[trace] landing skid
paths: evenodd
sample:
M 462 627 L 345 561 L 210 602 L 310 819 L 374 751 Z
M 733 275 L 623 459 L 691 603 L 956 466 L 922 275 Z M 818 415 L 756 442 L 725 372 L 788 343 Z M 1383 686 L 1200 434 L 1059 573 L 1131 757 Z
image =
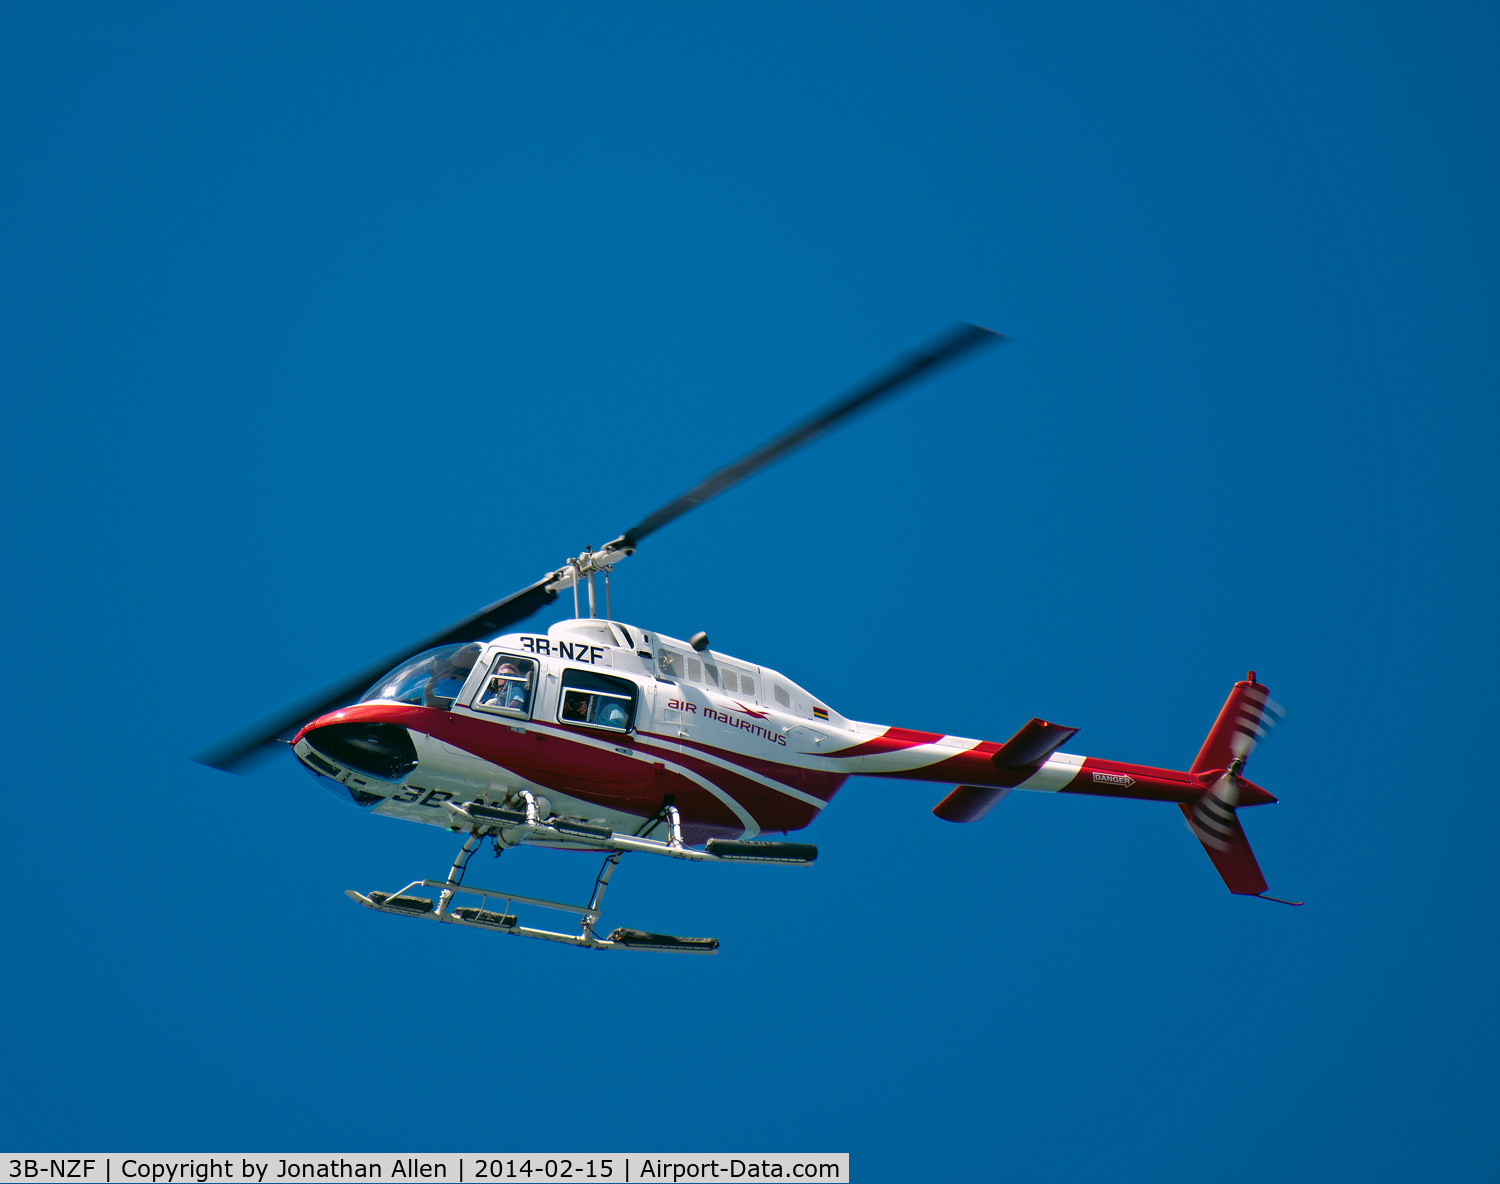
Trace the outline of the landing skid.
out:
M 469 855 L 479 845 L 472 835 L 455 861 L 454 871 L 446 881 L 421 880 L 412 882 L 394 894 L 372 892 L 367 895 L 349 889 L 345 895 L 368 908 L 389 913 L 598 950 L 632 949 L 701 954 L 715 954 L 719 945 L 718 939 L 664 935 L 620 928 L 601 939 L 595 932 L 604 893 L 621 856 L 617 853 L 606 858 L 588 905 L 579 906 L 457 883 Z M 520 925 L 511 908 L 515 903 L 575 914 L 580 918 L 581 933 L 571 934 Z M 452 906 L 455 897 L 478 897 L 478 906 Z M 437 900 L 413 892 L 418 889 L 437 889 Z M 498 910 L 487 907 L 492 901 L 500 904 Z
M 716 954 L 720 945 L 717 939 L 662 935 L 627 929 L 616 929 L 606 938 L 597 937 L 592 928 L 599 915 L 598 909 L 527 897 L 513 893 L 463 886 L 451 888 L 444 881 L 416 880 L 396 894 L 345 892 L 350 898 L 368 908 L 397 915 L 425 918 L 447 923 L 597 950 L 647 950 L 699 954 Z M 521 925 L 509 909 L 515 902 L 580 915 L 582 933 L 570 934 Z M 438 905 L 427 896 L 409 895 L 417 888 L 442 889 L 444 894 L 471 894 L 481 899 L 481 907 L 455 907 L 438 912 Z M 483 907 L 492 901 L 503 902 L 499 912 Z
M 378 911 L 597 950 L 640 950 L 700 954 L 715 954 L 720 944 L 716 938 L 680 937 L 618 927 L 605 938 L 595 933 L 605 891 L 623 854 L 630 852 L 657 854 L 672 858 L 717 862 L 767 862 L 807 866 L 817 858 L 817 848 L 806 844 L 711 840 L 704 852 L 684 846 L 677 808 L 665 803 L 657 818 L 668 823 L 668 842 L 619 834 L 606 828 L 557 817 L 541 820 L 532 795 L 522 794 L 523 806 L 512 811 L 476 802 L 446 805 L 459 827 L 470 831 L 445 881 L 415 880 L 395 893 L 345 891 L 354 902 Z M 608 851 L 588 904 L 580 906 L 462 884 L 469 859 L 487 836 L 495 837 L 498 846 L 530 841 L 563 841 Z M 511 908 L 515 903 L 578 915 L 581 933 L 571 934 L 521 925 Z M 477 905 L 454 906 L 455 897 L 477 897 Z M 436 899 L 415 893 L 417 889 L 437 890 Z M 503 830 L 513 836 L 508 844 L 500 837 Z M 645 829 L 654 829 L 655 819 Z

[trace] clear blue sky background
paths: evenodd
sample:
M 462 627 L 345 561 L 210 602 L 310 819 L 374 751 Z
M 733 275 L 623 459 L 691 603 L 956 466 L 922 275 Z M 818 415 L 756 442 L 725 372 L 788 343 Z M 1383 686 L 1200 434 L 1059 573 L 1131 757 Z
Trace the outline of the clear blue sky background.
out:
M 1482 4 L 505 4 L 6 5 L 0 14 L 5 676 L 0 1144 L 45 1149 L 849 1149 L 861 1179 L 1184 1180 L 1493 1179 L 1496 1156 L 1495 747 L 1496 15 Z M 1245 819 L 1273 891 L 1309 901 L 1300 911 L 1230 896 L 1170 806 L 1016 794 L 979 826 L 937 822 L 935 788 L 853 779 L 807 835 L 825 854 L 814 871 L 625 862 L 605 922 L 720 937 L 718 959 L 597 956 L 374 915 L 341 895 L 443 870 L 451 837 L 343 808 L 285 760 L 242 780 L 189 763 L 201 746 L 593 545 L 955 318 L 993 325 L 1014 342 L 875 413 L 654 537 L 617 582 L 618 615 L 788 672 L 852 717 L 1001 740 L 1033 713 L 1081 727 L 1075 751 L 1179 767 L 1190 760 L 1231 684 L 1253 666 L 1291 714 L 1249 772 L 1284 800 Z M 528 850 L 482 866 L 483 883 L 582 893 L 594 862 Z

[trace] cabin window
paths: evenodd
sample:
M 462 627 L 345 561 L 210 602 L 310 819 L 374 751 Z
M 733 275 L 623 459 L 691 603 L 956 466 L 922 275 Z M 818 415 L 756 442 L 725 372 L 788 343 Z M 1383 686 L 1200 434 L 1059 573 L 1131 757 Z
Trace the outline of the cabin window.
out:
M 789 692 L 783 687 L 778 684 L 773 684 L 773 692 L 776 702 L 783 707 L 790 709 L 791 705 L 791 700 Z
M 625 732 L 633 727 L 637 698 L 637 687 L 630 680 L 599 674 L 586 669 L 564 669 L 557 718 L 560 723 Z
M 710 685 L 717 685 L 725 692 L 752 699 L 755 695 L 755 683 L 750 675 L 721 663 L 716 666 L 705 664 L 709 679 Z
M 472 704 L 475 710 L 524 718 L 529 716 L 532 703 L 537 663 L 530 658 L 502 653 L 496 657 Z
M 729 693 L 751 698 L 756 694 L 754 677 L 724 664 L 701 660 L 695 656 L 660 648 L 657 652 L 658 670 L 662 677 L 701 684 L 721 689 Z

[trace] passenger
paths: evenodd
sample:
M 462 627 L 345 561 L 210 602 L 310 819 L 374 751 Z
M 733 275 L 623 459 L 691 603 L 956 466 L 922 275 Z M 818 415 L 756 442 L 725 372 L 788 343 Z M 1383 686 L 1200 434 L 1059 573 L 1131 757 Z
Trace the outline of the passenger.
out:
M 624 707 L 618 700 L 607 699 L 602 701 L 596 712 L 596 723 L 602 726 L 624 729 L 627 725 L 627 713 Z
M 565 695 L 563 713 L 563 719 L 568 722 L 589 723 L 589 695 L 574 692 L 570 692 Z

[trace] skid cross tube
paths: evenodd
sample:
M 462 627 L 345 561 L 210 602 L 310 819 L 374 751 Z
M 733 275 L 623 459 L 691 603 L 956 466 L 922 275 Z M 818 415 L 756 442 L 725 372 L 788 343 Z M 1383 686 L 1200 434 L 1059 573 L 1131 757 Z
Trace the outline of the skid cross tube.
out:
M 488 898 L 531 905 L 539 907 L 585 915 L 591 912 L 589 906 L 580 906 L 531 897 L 514 893 L 488 889 L 465 885 L 461 885 L 454 888 L 455 893 L 466 893 Z M 448 888 L 447 881 L 423 880 L 414 882 L 408 887 Z

